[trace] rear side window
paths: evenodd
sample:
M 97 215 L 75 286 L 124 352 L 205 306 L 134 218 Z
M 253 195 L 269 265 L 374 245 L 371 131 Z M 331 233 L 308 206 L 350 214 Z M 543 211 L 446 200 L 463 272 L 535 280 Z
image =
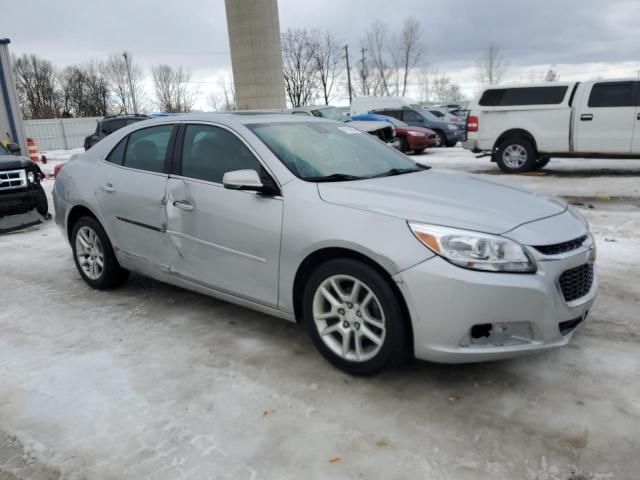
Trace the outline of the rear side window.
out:
M 593 108 L 612 107 L 621 107 L 634 106 L 635 104 L 633 97 L 633 82 L 611 82 L 607 83 L 596 83 L 593 87 L 590 94 L 588 106 Z
M 181 164 L 181 175 L 187 177 L 221 184 L 225 173 L 236 170 L 250 169 L 255 170 L 262 176 L 263 172 L 262 166 L 244 143 L 234 134 L 222 128 L 205 125 L 187 125 L 185 131 Z
M 171 136 L 173 125 L 162 125 L 141 129 L 130 134 L 124 157 L 124 166 L 147 171 L 160 173 L 164 172 L 165 160 L 169 143 Z
M 106 161 L 119 165 L 123 165 L 124 156 L 127 142 L 127 137 L 123 138 L 109 154 L 106 159 Z
M 111 120 L 103 121 L 102 125 L 102 129 L 105 134 L 108 135 L 112 133 L 125 126 L 126 121 L 124 120 L 118 119 L 120 120 Z
M 532 87 L 493 89 L 486 90 L 483 94 L 479 102 L 480 106 L 517 106 L 540 105 L 551 105 L 563 103 L 568 87 L 566 86 L 546 86 L 544 87 Z

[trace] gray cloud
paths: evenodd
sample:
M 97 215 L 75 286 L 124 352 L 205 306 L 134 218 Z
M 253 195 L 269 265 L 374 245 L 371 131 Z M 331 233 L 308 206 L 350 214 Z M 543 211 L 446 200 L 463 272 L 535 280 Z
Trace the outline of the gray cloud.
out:
M 637 22 L 640 17 L 640 2 L 636 0 L 557 0 L 528 2 L 518 0 L 452 1 L 409 0 L 280 0 L 281 27 L 329 28 L 356 52 L 369 25 L 376 20 L 387 22 L 391 28 L 397 28 L 408 15 L 422 22 L 429 63 L 443 70 L 472 66 L 483 48 L 493 41 L 500 45 L 513 66 L 524 66 L 538 64 L 576 64 L 594 62 L 615 63 L 627 61 L 640 61 L 640 37 Z M 9 13 L 15 22 L 4 22 L 2 35 L 12 38 L 12 50 L 16 53 L 36 53 L 62 65 L 82 61 L 93 56 L 101 57 L 127 49 L 145 66 L 161 62 L 184 65 L 198 74 L 229 68 L 229 63 L 224 0 L 184 0 L 180 2 L 165 2 L 149 0 L 113 0 L 106 2 L 31 0 L 1 0 L 0 11 Z

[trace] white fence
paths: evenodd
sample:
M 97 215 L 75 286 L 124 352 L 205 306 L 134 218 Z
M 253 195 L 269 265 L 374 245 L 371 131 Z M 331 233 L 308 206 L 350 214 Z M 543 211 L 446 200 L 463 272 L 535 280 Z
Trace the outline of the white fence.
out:
M 86 118 L 51 119 L 37 120 L 28 120 L 24 121 L 26 137 L 34 139 L 40 151 L 64 149 L 66 150 L 75 148 L 82 147 L 84 142 L 84 138 L 94 132 L 96 127 L 97 121 L 102 117 L 90 117 Z

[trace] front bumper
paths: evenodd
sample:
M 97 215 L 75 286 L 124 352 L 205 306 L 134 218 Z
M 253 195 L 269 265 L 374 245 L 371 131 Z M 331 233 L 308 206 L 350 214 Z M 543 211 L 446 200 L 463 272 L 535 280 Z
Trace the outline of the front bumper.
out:
M 8 193 L 3 193 L 0 197 L 0 233 L 6 233 L 40 223 L 43 217 L 37 212 L 36 207 L 37 206 L 36 197 L 33 191 L 28 189 L 23 191 Z
M 415 356 L 420 359 L 445 363 L 465 363 L 504 359 L 566 345 L 570 340 L 576 327 L 584 320 L 595 299 L 598 285 L 595 277 L 588 293 L 580 299 L 567 303 L 560 290 L 558 279 L 564 271 L 591 261 L 591 252 L 587 247 L 567 254 L 545 259 L 538 255 L 538 271 L 534 274 L 515 274 L 472 271 L 455 266 L 438 256 L 432 258 L 394 276 L 406 300 L 412 319 Z M 507 334 L 472 340 L 472 326 L 489 324 L 507 328 Z

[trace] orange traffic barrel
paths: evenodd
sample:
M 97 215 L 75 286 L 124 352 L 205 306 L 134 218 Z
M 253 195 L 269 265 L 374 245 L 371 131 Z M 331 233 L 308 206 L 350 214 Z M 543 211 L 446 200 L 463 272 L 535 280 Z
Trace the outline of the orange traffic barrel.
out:
M 35 142 L 32 138 L 27 138 L 28 155 L 32 161 L 37 163 L 41 161 L 40 160 L 38 149 L 37 146 Z

